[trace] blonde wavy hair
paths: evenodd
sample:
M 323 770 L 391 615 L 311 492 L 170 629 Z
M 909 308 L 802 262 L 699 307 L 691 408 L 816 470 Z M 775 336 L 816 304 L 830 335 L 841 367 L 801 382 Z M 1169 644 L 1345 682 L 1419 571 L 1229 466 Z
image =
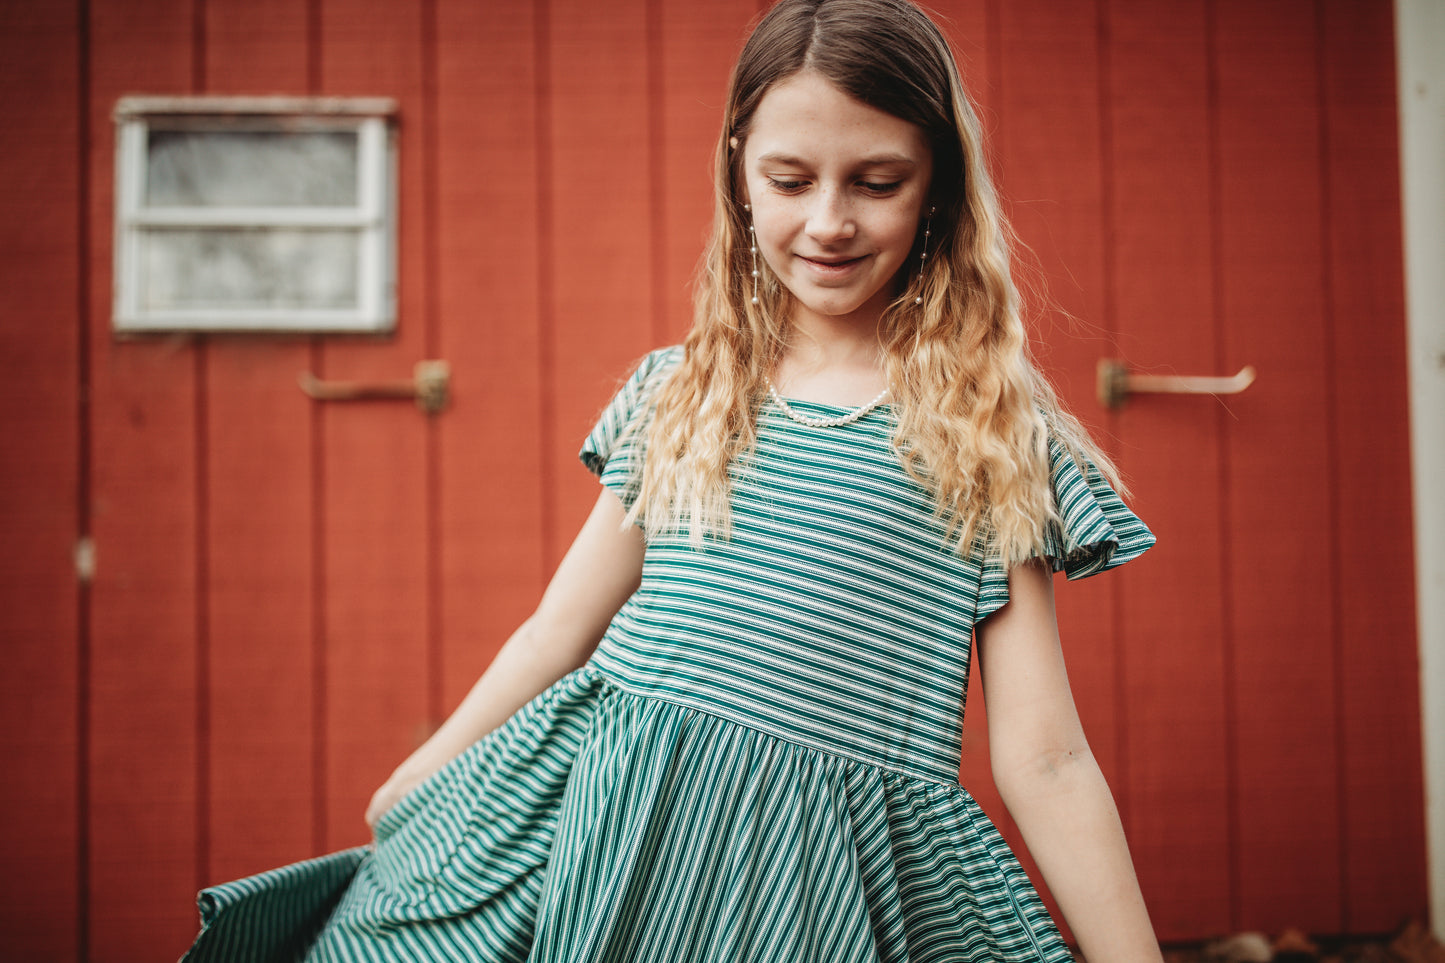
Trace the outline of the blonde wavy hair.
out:
M 898 421 L 892 444 L 906 472 L 930 492 L 959 552 L 980 548 L 1011 563 L 1040 553 L 1049 522 L 1058 519 L 1050 487 L 1049 439 L 1052 434 L 1077 461 L 1087 457 L 1117 486 L 1117 472 L 1075 418 L 1068 414 L 1032 361 L 1009 258 L 1014 242 L 987 170 L 980 123 L 964 92 L 953 53 L 935 24 L 908 0 L 781 0 L 758 22 L 734 68 L 715 158 L 714 227 L 699 269 L 694 322 L 678 366 L 654 396 L 639 494 L 629 515 L 652 531 L 685 531 L 694 542 L 729 533 L 729 466 L 739 463 L 754 446 L 756 417 L 767 383 L 788 342 L 791 294 L 766 271 L 754 306 L 747 213 L 741 200 L 743 148 L 754 112 L 769 88 L 803 70 L 814 70 L 857 99 L 920 127 L 933 153 L 931 240 L 935 251 L 920 282 L 899 276 L 899 295 L 880 317 L 879 330 Z

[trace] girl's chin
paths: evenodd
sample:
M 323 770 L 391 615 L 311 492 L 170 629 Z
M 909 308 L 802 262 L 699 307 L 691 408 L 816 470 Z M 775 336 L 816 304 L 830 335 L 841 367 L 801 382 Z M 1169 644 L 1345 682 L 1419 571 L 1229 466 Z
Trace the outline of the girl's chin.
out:
M 799 297 L 798 292 L 794 292 L 795 314 L 827 321 L 876 320 L 891 299 L 876 293 L 868 298 L 860 297 L 842 298 L 809 296 Z
M 870 320 L 875 320 L 894 299 L 895 285 L 890 284 L 873 290 L 860 290 L 855 286 L 831 287 L 808 284 L 787 285 L 798 311 L 824 318 L 843 320 L 863 315 Z

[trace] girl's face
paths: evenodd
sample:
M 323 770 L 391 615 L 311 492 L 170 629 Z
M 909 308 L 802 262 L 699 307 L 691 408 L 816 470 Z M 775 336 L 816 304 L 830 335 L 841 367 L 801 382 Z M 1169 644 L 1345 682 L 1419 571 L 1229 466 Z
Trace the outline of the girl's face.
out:
M 918 269 L 908 258 L 918 236 L 931 180 L 933 156 L 919 127 L 854 99 L 818 73 L 805 70 L 775 85 L 764 95 L 754 114 L 744 150 L 745 199 L 750 205 L 760 255 L 797 301 L 793 322 L 806 324 L 810 320 L 858 321 L 871 327 L 899 289 L 900 273 Z

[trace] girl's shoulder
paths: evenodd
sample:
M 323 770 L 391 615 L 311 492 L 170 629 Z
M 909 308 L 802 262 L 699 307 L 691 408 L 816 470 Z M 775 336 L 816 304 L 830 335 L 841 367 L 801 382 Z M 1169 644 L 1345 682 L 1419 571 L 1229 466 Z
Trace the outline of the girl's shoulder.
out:
M 642 357 L 622 383 L 603 411 L 603 420 L 617 421 L 619 427 L 636 420 L 652 403 L 660 386 L 677 368 L 683 359 L 683 346 L 673 345 L 652 350 Z
M 683 345 L 677 344 L 654 349 L 647 353 L 638 364 L 630 381 L 635 380 L 650 386 L 660 382 L 674 371 L 683 359 L 684 351 Z
M 624 425 L 636 422 L 645 417 L 653 405 L 660 387 L 681 363 L 685 352 L 681 345 L 673 345 L 652 350 L 641 359 L 610 402 L 605 413 Z
M 644 424 L 647 420 L 660 386 L 677 368 L 684 356 L 681 344 L 654 349 L 643 356 L 601 412 L 580 453 L 582 461 L 594 473 L 601 475 L 609 461 L 624 461 L 630 463 L 637 460 L 635 450 L 645 438 Z

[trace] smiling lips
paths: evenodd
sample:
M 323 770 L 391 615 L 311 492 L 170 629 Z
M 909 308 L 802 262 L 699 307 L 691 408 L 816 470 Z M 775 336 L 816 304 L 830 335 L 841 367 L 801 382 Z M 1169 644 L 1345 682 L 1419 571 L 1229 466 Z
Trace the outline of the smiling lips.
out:
M 801 255 L 797 255 L 801 261 L 818 274 L 824 277 L 835 278 L 845 276 L 856 266 L 860 264 L 865 260 L 866 256 L 861 256 L 849 258 L 833 257 L 809 257 Z

